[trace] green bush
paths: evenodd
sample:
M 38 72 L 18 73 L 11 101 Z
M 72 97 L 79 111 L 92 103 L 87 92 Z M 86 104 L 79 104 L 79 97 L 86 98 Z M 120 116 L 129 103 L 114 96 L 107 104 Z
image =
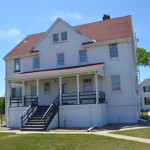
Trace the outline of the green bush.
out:
M 2 110 L 3 115 L 5 111 L 5 97 L 0 97 L 0 114 Z

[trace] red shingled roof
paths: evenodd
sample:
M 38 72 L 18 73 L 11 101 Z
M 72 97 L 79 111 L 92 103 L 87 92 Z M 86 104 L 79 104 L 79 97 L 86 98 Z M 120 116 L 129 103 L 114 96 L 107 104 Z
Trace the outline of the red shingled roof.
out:
M 118 39 L 131 37 L 132 35 L 132 25 L 131 16 L 125 16 L 123 17 L 116 18 L 100 21 L 94 22 L 86 24 L 75 26 L 73 27 L 75 28 L 81 32 L 86 35 L 90 38 L 95 40 L 97 42 L 101 42 Z M 45 32 L 42 33 L 34 34 L 28 36 L 23 40 L 13 49 L 4 57 L 16 56 L 17 55 L 26 54 L 30 52 L 34 46 L 38 41 L 44 34 Z
M 81 66 L 70 67 L 66 68 L 53 69 L 49 70 L 38 71 L 32 72 L 23 73 L 14 75 L 9 77 L 10 78 L 14 78 L 19 77 L 19 78 L 28 76 L 29 77 L 41 76 L 42 75 L 49 76 L 51 73 L 51 75 L 60 74 L 64 74 L 68 72 L 77 71 L 81 72 L 80 71 L 82 70 L 86 72 L 87 72 L 87 69 L 95 69 L 99 67 L 99 66 L 103 64 L 104 63 L 100 63 L 96 64 L 93 64 Z

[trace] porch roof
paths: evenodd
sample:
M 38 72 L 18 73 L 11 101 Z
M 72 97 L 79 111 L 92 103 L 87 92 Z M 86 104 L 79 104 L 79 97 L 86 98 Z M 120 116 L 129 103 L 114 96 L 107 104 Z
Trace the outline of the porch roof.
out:
M 98 64 L 93 64 L 78 66 L 74 66 L 70 67 L 60 68 L 45 70 L 38 71 L 26 72 L 22 73 L 7 77 L 7 81 L 8 80 L 12 81 L 11 80 L 15 81 L 16 80 L 35 79 L 40 78 L 55 77 L 67 75 L 82 74 L 84 73 L 85 74 L 87 73 L 98 72 L 99 75 L 104 76 L 104 63 L 96 63 Z

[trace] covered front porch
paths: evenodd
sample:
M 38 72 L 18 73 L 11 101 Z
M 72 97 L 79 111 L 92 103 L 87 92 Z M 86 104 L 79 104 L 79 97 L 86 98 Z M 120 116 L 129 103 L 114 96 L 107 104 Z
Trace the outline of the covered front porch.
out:
M 7 88 L 9 89 L 7 94 L 9 98 L 9 107 L 27 107 L 33 103 L 35 101 L 37 101 L 37 104 L 41 106 L 47 105 L 51 105 L 57 96 L 58 98 L 59 96 L 59 105 L 71 105 L 92 104 L 105 103 L 105 97 L 104 70 L 104 64 L 97 64 L 93 65 L 89 65 L 85 66 L 60 69 L 55 69 L 47 71 L 37 71 L 28 73 L 24 73 L 17 75 L 12 76 L 8 78 L 7 83 Z

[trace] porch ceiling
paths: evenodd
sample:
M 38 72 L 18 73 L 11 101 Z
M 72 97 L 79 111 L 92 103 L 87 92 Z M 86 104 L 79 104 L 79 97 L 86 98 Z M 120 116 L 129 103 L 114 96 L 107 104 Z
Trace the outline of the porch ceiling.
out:
M 79 66 L 77 66 L 62 68 L 53 69 L 49 70 L 45 70 L 29 72 L 22 73 L 7 77 L 7 80 L 12 81 L 30 79 L 34 79 L 50 77 L 50 78 L 55 77 L 55 78 L 61 76 L 73 75 L 80 74 L 97 72 L 100 76 L 104 76 L 104 68 L 105 64 L 103 63 L 96 63 L 98 64 L 94 64 Z

